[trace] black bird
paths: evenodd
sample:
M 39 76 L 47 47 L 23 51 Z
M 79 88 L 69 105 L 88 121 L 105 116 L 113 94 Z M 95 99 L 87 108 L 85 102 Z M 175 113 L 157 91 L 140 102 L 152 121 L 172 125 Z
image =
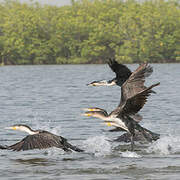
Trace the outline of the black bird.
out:
M 134 142 L 135 129 L 143 133 L 143 134 L 147 139 L 147 140 L 151 141 L 153 139 L 149 139 L 149 136 L 146 135 L 145 130 L 145 129 L 136 122 L 131 116 L 134 115 L 143 107 L 147 100 L 147 98 L 152 92 L 152 88 L 159 85 L 161 83 L 158 83 L 154 84 L 147 88 L 144 86 L 145 78 L 151 75 L 152 71 L 152 67 L 150 66 L 146 63 L 145 63 L 141 65 L 140 65 L 123 84 L 121 90 L 121 98 L 120 103 L 116 109 L 109 114 L 104 110 L 99 110 L 100 108 L 89 108 L 87 112 L 85 112 L 84 116 L 90 116 L 99 118 L 103 120 L 110 125 L 124 129 L 126 131 L 131 134 L 131 150 L 133 150 Z
M 153 132 L 145 128 L 144 129 L 144 133 L 146 133 L 146 137 L 150 137 L 147 139 L 152 139 L 154 141 L 158 140 L 160 138 L 160 134 L 156 133 Z M 131 141 L 130 137 L 131 139 L 131 134 L 127 133 L 125 133 L 123 134 L 112 141 L 125 142 L 129 142 Z M 144 136 L 142 132 L 135 130 L 134 139 L 134 141 L 147 141 L 147 140 Z M 100 114 L 100 112 L 106 116 L 108 116 L 108 113 L 103 109 L 95 107 L 90 107 L 92 108 L 84 108 L 85 111 L 92 111 L 97 112 L 98 110 Z M 105 123 L 109 126 L 113 126 L 113 124 L 116 128 L 109 130 L 109 132 L 119 132 L 126 131 L 126 130 L 120 127 L 116 127 L 116 125 L 112 123 Z M 129 115 L 132 119 L 138 123 L 142 120 L 142 117 L 140 115 L 136 114 L 134 115 Z
M 158 141 L 156 140 L 160 139 L 160 134 L 156 133 L 153 132 L 145 128 L 144 129 L 144 133 L 146 133 L 146 136 L 146 137 L 144 136 L 142 132 L 135 130 L 134 141 L 148 142 L 147 141 L 147 139 L 145 138 L 148 137 L 148 139 L 152 139 L 154 141 Z M 120 142 L 127 142 L 125 143 L 131 142 L 131 133 L 130 135 L 127 131 L 127 133 L 125 133 L 114 139 L 113 140 L 113 141 Z
M 86 85 L 91 86 L 110 86 L 115 85 L 122 86 L 125 81 L 129 78 L 132 73 L 130 69 L 126 66 L 122 64 L 120 64 L 114 59 L 109 59 L 109 61 L 107 62 L 112 71 L 116 74 L 116 77 L 111 80 L 106 80 L 94 81 Z
M 41 130 L 32 130 L 29 126 L 21 124 L 16 124 L 18 125 L 14 125 L 11 127 L 5 128 L 8 129 L 17 130 L 27 132 L 29 135 L 24 138 L 19 142 L 15 144 L 8 146 L 4 146 L 0 145 L 0 149 L 4 149 L 16 151 L 38 149 L 44 149 L 52 147 L 60 148 L 64 150 L 65 151 L 71 151 L 71 150 L 79 152 L 83 152 L 84 151 L 78 148 L 79 147 L 74 146 L 67 142 L 67 139 L 63 138 L 62 136 L 58 136 L 47 131 Z
M 112 71 L 116 74 L 116 77 L 111 80 L 106 80 L 94 81 L 86 85 L 91 86 L 110 86 L 117 85 L 121 87 L 131 75 L 132 73 L 131 71 L 126 65 L 120 64 L 114 59 L 109 58 L 108 62 L 107 62 Z M 138 122 L 142 120 L 144 118 L 139 114 L 134 114 L 132 115 L 131 115 L 134 120 Z M 153 70 L 152 66 L 151 68 L 150 66 L 147 73 L 146 71 L 146 77 L 147 77 L 152 74 Z M 144 84 L 139 87 L 136 92 L 140 91 L 147 88 Z M 156 94 L 156 92 L 152 90 L 150 90 L 152 94 L 153 93 Z M 118 131 L 118 128 L 117 129 Z
M 122 86 L 126 80 L 130 77 L 132 73 L 130 69 L 126 66 L 122 64 L 120 64 L 114 59 L 109 59 L 109 61 L 107 62 L 112 71 L 116 74 L 116 77 L 111 80 L 106 80 L 94 81 L 86 85 L 91 86 L 111 86 L 115 85 Z M 149 69 L 149 73 L 152 73 L 153 71 L 152 67 L 150 68 Z M 151 90 L 153 94 L 154 93 L 156 92 Z M 144 89 L 147 87 L 143 86 Z

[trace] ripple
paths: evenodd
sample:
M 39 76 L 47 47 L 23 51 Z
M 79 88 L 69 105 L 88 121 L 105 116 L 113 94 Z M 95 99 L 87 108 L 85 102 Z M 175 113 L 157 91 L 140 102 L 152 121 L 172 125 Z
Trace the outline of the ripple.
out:
M 147 150 L 148 153 L 156 153 L 162 155 L 176 154 L 180 154 L 180 136 L 178 136 L 168 135 L 170 136 L 166 136 L 162 137 L 151 145 Z
M 92 137 L 84 141 L 83 143 L 87 152 L 94 153 L 95 156 L 102 156 L 109 155 L 111 152 L 111 145 L 109 141 L 108 140 L 107 142 L 108 138 L 104 136 L 94 136 L 96 137 Z
M 122 157 L 135 158 L 141 158 L 142 156 L 137 154 L 136 152 L 126 151 L 127 152 L 123 152 L 121 153 Z
M 141 111 L 143 118 L 141 125 L 156 133 L 160 133 L 161 137 L 157 142 L 145 144 L 135 143 L 135 151 L 130 153 L 130 144 L 109 141 L 122 134 L 118 132 L 114 133 L 108 132 L 109 128 L 105 126 L 101 121 L 89 119 L 81 116 L 82 108 L 93 106 L 101 107 L 110 112 L 118 105 L 120 97 L 120 90 L 118 86 L 110 87 L 87 87 L 86 84 L 94 80 L 103 79 L 111 79 L 114 75 L 107 65 L 77 65 L 41 66 L 9 66 L 1 67 L 0 75 L 1 85 L 0 89 L 1 131 L 0 129 L 1 144 L 11 144 L 15 143 L 27 135 L 23 133 L 5 131 L 4 127 L 19 123 L 24 123 L 31 126 L 34 129 L 44 129 L 66 138 L 71 144 L 80 146 L 86 151 L 82 153 L 73 152 L 68 153 L 56 148 L 44 150 L 37 150 L 25 152 L 0 151 L 0 173 L 4 180 L 15 179 L 61 179 L 72 180 L 76 179 L 89 180 L 101 179 L 105 180 L 114 179 L 150 179 L 157 180 L 179 179 L 180 175 L 180 125 L 179 121 L 180 83 L 178 83 L 180 64 L 153 64 L 154 70 L 152 76 L 148 78 L 147 85 L 160 81 L 161 85 L 154 90 L 158 93 L 149 97 L 147 103 Z M 131 69 L 135 69 L 138 65 L 127 65 Z

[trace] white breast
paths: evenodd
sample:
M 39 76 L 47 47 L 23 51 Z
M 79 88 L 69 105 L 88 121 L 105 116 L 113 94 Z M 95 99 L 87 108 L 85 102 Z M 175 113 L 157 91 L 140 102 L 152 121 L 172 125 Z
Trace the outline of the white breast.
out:
M 119 127 L 129 132 L 128 128 L 127 127 L 123 121 L 121 119 L 117 118 L 112 118 L 111 120 L 114 122 L 111 124 L 117 127 Z

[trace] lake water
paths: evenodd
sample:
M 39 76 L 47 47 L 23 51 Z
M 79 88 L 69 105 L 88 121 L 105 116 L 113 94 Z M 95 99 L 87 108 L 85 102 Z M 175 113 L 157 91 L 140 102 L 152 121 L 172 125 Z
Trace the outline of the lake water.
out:
M 1 84 L 0 89 L 0 144 L 5 145 L 9 145 L 15 143 L 27 135 L 22 132 L 6 130 L 3 128 L 19 123 L 23 123 L 28 125 L 35 129 L 44 129 L 67 138 L 69 142 L 85 150 L 84 154 L 75 152 L 67 153 L 59 149 L 53 148 L 45 150 L 36 150 L 20 152 L 6 151 L 0 151 L 0 171 L 1 179 L 6 180 L 14 179 L 63 180 L 72 180 L 76 179 L 83 180 L 93 180 L 126 179 L 159 180 L 180 179 L 180 92 L 180 64 L 152 64 L 154 71 L 152 75 L 146 81 L 147 86 L 160 81 L 161 85 L 153 89 L 158 93 L 151 96 L 141 112 L 144 118 L 141 125 L 157 133 L 161 133 L 161 138 L 157 141 L 151 144 L 145 144 L 136 143 L 135 152 L 129 152 L 130 144 L 108 141 L 122 134 L 119 132 L 107 132 L 112 128 L 106 126 L 101 120 L 82 116 L 83 108 L 95 106 L 103 108 L 110 112 L 118 105 L 120 98 L 120 88 L 116 86 L 112 87 L 89 87 L 85 85 L 93 80 L 110 79 L 115 76 L 107 65 L 79 65 L 25 66 L 10 66 L 0 67 L 0 80 Z M 139 65 L 127 65 L 132 71 Z

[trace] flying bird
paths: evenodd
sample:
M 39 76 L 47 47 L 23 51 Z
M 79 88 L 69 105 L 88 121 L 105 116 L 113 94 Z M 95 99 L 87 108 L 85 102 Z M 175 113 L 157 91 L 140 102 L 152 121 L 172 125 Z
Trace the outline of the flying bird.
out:
M 109 114 L 108 114 L 106 110 L 99 108 L 88 108 L 86 112 L 83 114 L 86 116 L 90 116 L 102 119 L 103 120 L 110 126 L 113 126 L 118 127 L 130 133 L 131 137 L 131 150 L 133 150 L 134 144 L 135 129 L 143 133 L 144 137 L 149 141 L 153 140 L 148 138 L 150 137 L 146 135 L 145 130 L 142 126 L 141 126 L 134 120 L 132 116 L 139 112 L 145 104 L 147 101 L 148 96 L 152 93 L 152 88 L 157 86 L 161 83 L 157 83 L 147 87 L 144 86 L 145 78 L 151 75 L 152 73 L 152 67 L 146 63 L 144 63 L 139 66 L 130 76 L 123 84 L 121 88 L 121 99 L 119 104 L 118 107 Z
M 112 79 L 107 81 L 107 80 L 94 81 L 86 85 L 91 86 L 110 86 L 117 85 L 121 87 L 131 75 L 132 73 L 131 71 L 126 65 L 120 64 L 114 59 L 109 59 L 109 61 L 107 62 L 112 71 L 116 74 L 116 77 Z M 153 72 L 153 68 L 151 66 L 148 70 L 150 74 Z M 154 92 L 155 94 L 155 91 L 151 90 L 153 94 Z M 142 88 L 146 88 L 144 85 Z
M 52 147 L 60 148 L 64 150 L 65 151 L 71 151 L 71 150 L 79 152 L 83 152 L 83 150 L 78 148 L 79 147 L 74 146 L 67 142 L 67 138 L 66 140 L 64 137 L 53 134 L 47 131 L 41 130 L 32 130 L 29 126 L 21 124 L 17 124 L 6 128 L 7 129 L 17 130 L 27 132 L 29 135 L 22 139 L 21 141 L 9 146 L 4 146 L 0 145 L 0 149 L 4 149 L 16 151 L 38 149 L 44 149 Z
M 122 86 L 125 81 L 129 78 L 132 73 L 130 69 L 126 66 L 122 64 L 120 64 L 114 59 L 109 59 L 109 61 L 107 62 L 112 71 L 116 74 L 116 77 L 112 79 L 107 81 L 107 80 L 94 81 L 86 85 L 91 86 L 111 86 L 115 85 Z
M 108 62 L 107 62 L 112 71 L 116 74 L 116 77 L 111 80 L 106 80 L 94 81 L 86 85 L 91 86 L 110 86 L 117 85 L 121 87 L 131 75 L 132 73 L 131 71 L 126 65 L 120 64 L 114 59 L 109 58 Z M 139 114 L 134 114 L 130 116 L 136 121 L 139 122 L 144 118 Z M 145 76 L 147 77 L 152 74 L 153 70 L 152 66 L 151 68 L 150 66 L 147 71 Z M 136 91 L 137 92 L 147 88 L 144 84 L 140 86 L 139 87 Z M 153 93 L 156 94 L 156 92 L 152 90 L 150 90 L 152 94 Z

